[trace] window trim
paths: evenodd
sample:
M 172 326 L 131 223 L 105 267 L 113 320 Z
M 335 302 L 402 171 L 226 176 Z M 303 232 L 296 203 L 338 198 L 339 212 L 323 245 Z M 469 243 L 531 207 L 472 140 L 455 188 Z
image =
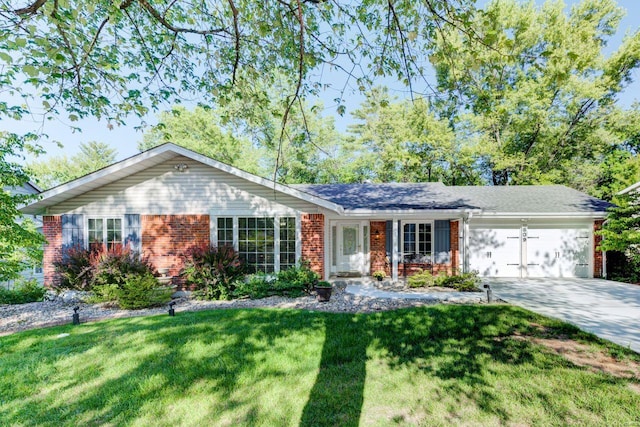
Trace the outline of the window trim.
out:
M 420 245 L 419 244 L 418 239 L 418 230 L 420 224 L 429 224 L 431 228 L 430 254 L 430 258 L 429 262 L 432 266 L 434 263 L 434 244 L 435 232 L 434 234 L 435 220 L 402 220 L 401 223 L 401 233 L 400 246 L 399 263 L 405 263 L 405 254 L 404 250 L 405 246 L 404 244 L 405 238 L 404 226 L 408 224 L 414 224 L 416 227 L 416 246 Z
M 106 223 L 108 219 L 120 219 L 120 229 L 121 239 L 120 243 L 124 249 L 125 243 L 124 228 L 125 220 L 124 215 L 85 215 L 84 226 L 84 243 L 85 249 L 90 249 L 89 234 L 89 220 L 94 220 L 99 219 L 103 220 L 103 240 L 102 244 L 106 244 L 107 238 L 107 228 Z

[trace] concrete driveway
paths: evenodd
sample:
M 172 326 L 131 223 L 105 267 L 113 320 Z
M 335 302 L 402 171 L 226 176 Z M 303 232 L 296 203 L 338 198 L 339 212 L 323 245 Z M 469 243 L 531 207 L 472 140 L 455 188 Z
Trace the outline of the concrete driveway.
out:
M 640 352 L 640 286 L 598 279 L 535 279 L 485 278 L 484 283 L 490 284 L 495 296 L 510 303 L 517 305 L 535 312 L 569 322 L 600 337 Z

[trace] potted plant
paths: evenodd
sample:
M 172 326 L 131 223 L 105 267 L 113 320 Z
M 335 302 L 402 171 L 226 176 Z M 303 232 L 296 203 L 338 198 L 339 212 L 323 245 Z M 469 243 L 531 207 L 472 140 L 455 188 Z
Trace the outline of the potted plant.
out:
M 379 281 L 382 281 L 386 276 L 386 275 L 385 271 L 379 270 L 377 270 L 371 275 Z
M 332 285 L 328 282 L 324 281 L 320 281 L 315 285 L 315 289 L 317 294 L 317 302 L 328 302 L 330 299 L 332 291 Z

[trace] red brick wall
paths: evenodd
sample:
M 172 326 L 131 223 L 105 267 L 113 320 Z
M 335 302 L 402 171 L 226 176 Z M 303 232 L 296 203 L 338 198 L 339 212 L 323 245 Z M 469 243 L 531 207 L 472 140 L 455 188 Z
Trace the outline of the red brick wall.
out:
M 387 275 L 391 276 L 391 267 L 387 261 L 386 256 L 385 238 L 386 234 L 386 221 L 370 221 L 370 267 L 371 269 L 370 274 L 376 271 L 381 270 L 385 271 Z
M 168 276 L 174 276 L 174 284 L 181 285 L 177 277 L 184 265 L 184 253 L 192 247 L 201 246 L 208 246 L 210 242 L 210 234 L 209 215 L 141 215 L 141 234 L 142 252 L 157 269 L 169 268 Z
M 459 221 L 450 221 L 450 240 L 451 250 L 450 248 L 451 256 L 451 268 L 454 273 L 460 273 L 461 269 L 459 263 Z
M 602 272 L 603 257 L 603 253 L 598 248 L 602 240 L 602 236 L 594 234 L 594 266 L 593 271 L 595 279 L 602 277 L 603 271 Z M 599 231 L 602 227 L 604 220 L 596 220 L 593 227 L 594 231 Z
M 304 214 L 301 216 L 302 252 L 302 259 L 309 262 L 311 269 L 319 274 L 321 278 L 325 279 L 324 258 L 324 214 Z
M 43 216 L 43 232 L 44 236 L 47 241 L 44 245 L 43 262 L 44 285 L 47 287 L 53 287 L 59 284 L 59 278 L 55 273 L 53 262 L 61 259 L 62 251 L 62 220 L 61 216 Z

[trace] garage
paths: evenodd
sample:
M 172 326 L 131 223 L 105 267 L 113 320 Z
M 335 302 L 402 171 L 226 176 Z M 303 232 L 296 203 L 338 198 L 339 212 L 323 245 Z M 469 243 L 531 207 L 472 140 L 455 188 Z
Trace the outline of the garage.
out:
M 589 225 L 545 224 L 533 224 L 496 225 L 480 224 L 471 225 L 469 235 L 469 269 L 478 271 L 482 277 L 590 277 L 591 230 Z

